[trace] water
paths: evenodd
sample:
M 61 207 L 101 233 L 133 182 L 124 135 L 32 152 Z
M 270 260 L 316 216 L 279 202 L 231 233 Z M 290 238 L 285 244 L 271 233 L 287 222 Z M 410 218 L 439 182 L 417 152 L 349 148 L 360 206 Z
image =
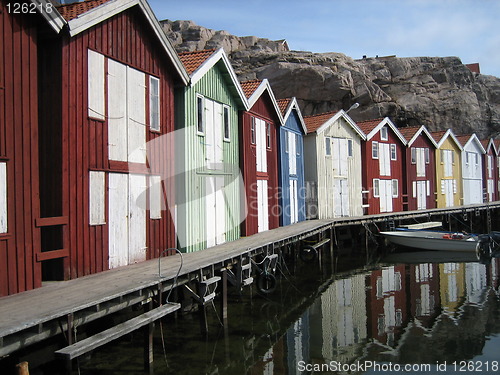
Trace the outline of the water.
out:
M 499 310 L 500 260 L 494 259 L 486 265 L 473 260 L 465 262 L 457 258 L 441 259 L 440 263 L 404 263 L 404 258 L 394 263 L 377 263 L 369 265 L 339 265 L 326 259 L 321 269 L 318 264 L 282 267 L 277 271 L 282 277 L 274 294 L 263 295 L 248 287 L 241 295 L 231 295 L 228 310 L 228 328 L 226 332 L 219 324 L 218 305 L 208 309 L 209 333 L 207 337 L 201 336 L 198 315 L 194 313 L 175 319 L 165 320 L 157 328 L 155 336 L 155 374 L 334 374 L 338 373 L 373 374 L 403 373 L 418 374 L 444 374 L 467 373 L 496 374 L 500 372 L 500 331 Z M 80 358 L 75 373 L 86 374 L 142 374 L 142 334 L 137 333 L 108 345 L 86 357 Z M 331 272 L 332 263 L 336 273 Z

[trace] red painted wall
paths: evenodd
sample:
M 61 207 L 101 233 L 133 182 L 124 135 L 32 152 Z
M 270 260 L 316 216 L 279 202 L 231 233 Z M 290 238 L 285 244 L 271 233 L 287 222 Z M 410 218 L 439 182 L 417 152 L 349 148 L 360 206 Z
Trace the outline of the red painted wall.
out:
M 388 141 L 381 141 L 379 132 L 373 136 L 370 140 L 362 142 L 362 155 L 363 169 L 362 174 L 363 190 L 368 190 L 369 194 L 364 194 L 364 198 L 368 199 L 363 203 L 369 203 L 366 214 L 376 214 L 380 213 L 380 199 L 373 196 L 373 179 L 377 178 L 384 179 L 397 179 L 399 188 L 398 197 L 392 199 L 393 208 L 392 212 L 396 212 L 403 211 L 403 198 L 402 200 L 404 178 L 403 180 L 403 168 L 404 162 L 403 158 L 404 152 L 404 146 L 400 140 L 390 128 L 388 128 Z M 374 141 L 381 143 L 396 144 L 396 161 L 390 160 L 391 176 L 380 176 L 379 159 L 372 159 L 372 142 Z
M 0 162 L 7 162 L 7 187 L 8 233 L 0 234 L 0 296 L 17 293 L 41 286 L 41 266 L 36 260 L 36 253 L 40 246 L 40 233 L 34 224 L 39 215 L 38 192 L 38 118 L 37 55 L 38 51 L 36 26 L 39 15 L 10 14 L 6 8 L 6 0 L 1 0 L 0 5 Z
M 257 179 L 264 179 L 268 180 L 269 224 L 269 229 L 273 229 L 279 226 L 278 171 L 278 147 L 277 138 L 280 125 L 268 94 L 266 90 L 248 112 L 242 112 L 240 122 L 241 130 L 240 147 L 241 153 L 240 163 L 245 186 L 247 210 L 247 215 L 246 219 L 241 226 L 241 232 L 242 236 L 246 236 L 258 233 L 257 187 Z M 261 173 L 257 174 L 256 167 L 256 146 L 251 144 L 251 117 L 253 116 L 262 119 L 271 124 L 271 148 L 267 150 L 267 173 Z
M 45 172 L 42 200 L 54 199 L 51 185 L 55 185 L 57 199 L 44 204 L 44 212 L 52 215 L 57 214 L 68 217 L 66 239 L 70 254 L 65 260 L 64 270 L 65 278 L 74 278 L 108 269 L 108 225 L 89 226 L 89 171 L 129 172 L 127 163 L 112 162 L 108 161 L 108 145 L 107 122 L 88 118 L 87 50 L 92 49 L 110 58 L 149 74 L 160 77 L 161 83 L 160 95 L 161 133 L 146 131 L 148 141 L 174 130 L 174 98 L 173 94 L 174 78 L 170 61 L 142 13 L 134 7 L 71 38 L 66 34 L 59 42 L 53 39 L 46 40 L 47 46 L 61 44 L 55 53 L 49 48 L 41 60 L 46 62 L 44 67 L 59 81 L 60 102 L 51 100 L 52 95 L 45 96 L 44 105 L 46 114 L 42 129 L 46 136 L 42 145 L 43 164 L 48 168 Z M 151 220 L 147 213 L 147 258 L 156 258 L 163 249 L 176 246 L 175 228 L 169 210 L 164 210 L 160 220 Z M 156 164 L 151 172 L 157 174 L 174 169 L 173 144 L 155 150 L 156 160 L 163 160 L 160 165 Z M 60 134 L 59 143 L 54 149 L 47 134 Z M 166 181 L 163 188 L 172 191 L 174 184 Z M 51 88 L 52 82 L 45 82 Z M 141 173 L 149 173 L 142 168 Z
M 408 204 L 406 205 L 405 210 L 418 210 L 417 199 L 413 197 L 412 184 L 413 181 L 430 181 L 430 195 L 426 197 L 426 208 L 436 208 L 436 184 L 435 155 L 435 147 L 426 135 L 422 135 L 422 132 L 419 137 L 413 142 L 411 146 L 405 148 L 405 164 L 406 168 L 404 190 Z M 429 148 L 429 164 L 425 164 L 425 177 L 417 177 L 416 164 L 411 163 L 411 147 L 420 148 Z
M 493 149 L 493 146 L 491 146 L 486 154 L 483 155 L 483 186 L 485 190 L 486 194 L 486 200 L 489 197 L 487 193 L 488 178 L 488 174 L 487 163 L 488 155 L 492 156 L 493 166 L 492 175 L 494 183 L 493 196 L 493 201 L 498 201 L 498 182 L 499 178 L 498 165 L 498 161 L 497 156 Z

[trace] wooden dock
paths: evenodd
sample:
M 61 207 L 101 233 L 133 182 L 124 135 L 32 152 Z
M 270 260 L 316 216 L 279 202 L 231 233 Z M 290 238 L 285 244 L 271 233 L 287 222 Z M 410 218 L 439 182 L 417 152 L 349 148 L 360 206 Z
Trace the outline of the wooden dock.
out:
M 23 348 L 107 315 L 147 301 L 152 297 L 171 289 L 181 263 L 181 256 L 175 255 L 135 264 L 68 281 L 52 282 L 38 289 L 0 298 L 0 357 L 14 352 Z M 361 225 L 374 222 L 401 221 L 407 219 L 420 218 L 425 221 L 448 215 L 476 215 L 485 211 L 490 215 L 490 210 L 500 208 L 500 202 L 494 202 L 487 205 L 476 205 L 421 211 L 402 212 L 356 217 L 306 221 L 264 232 L 193 253 L 185 253 L 182 257 L 183 263 L 176 286 L 209 277 L 240 262 L 243 256 L 250 257 L 260 254 L 276 253 L 285 246 L 319 234 L 332 238 L 335 228 L 350 225 Z

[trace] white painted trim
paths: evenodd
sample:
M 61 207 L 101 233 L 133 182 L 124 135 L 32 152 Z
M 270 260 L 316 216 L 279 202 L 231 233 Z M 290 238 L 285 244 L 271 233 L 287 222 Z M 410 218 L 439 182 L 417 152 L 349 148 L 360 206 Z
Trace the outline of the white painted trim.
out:
M 380 129 L 386 125 L 393 130 L 393 131 L 405 146 L 407 145 L 407 141 L 398 129 L 391 120 L 387 117 L 385 117 L 370 133 L 366 135 L 366 140 L 370 140 L 376 133 L 380 131 Z
M 248 110 L 250 108 L 247 100 L 243 90 L 237 78 L 237 76 L 223 48 L 219 48 L 208 58 L 191 74 L 190 81 L 190 85 L 193 86 L 213 67 L 221 60 L 224 64 L 224 66 L 238 94 L 238 96 L 244 108 L 244 110 Z
M 304 135 L 308 134 L 307 133 L 307 128 L 304 121 L 300 108 L 296 99 L 296 97 L 292 97 L 291 100 L 288 105 L 283 116 L 283 124 L 285 124 L 288 118 L 291 114 L 293 109 L 295 109 L 297 114 L 298 115 L 300 124 L 301 124 Z
M 360 137 L 362 140 L 366 140 L 366 136 L 364 133 L 357 125 L 347 114 L 344 110 L 340 110 L 316 130 L 316 133 L 319 134 L 324 131 L 333 124 L 341 117 L 347 122 Z
M 36 9 L 43 17 L 49 24 L 56 33 L 59 33 L 62 29 L 68 22 L 63 18 L 54 5 L 51 1 L 47 0 L 30 0 L 32 3 L 37 5 Z M 52 7 L 52 12 L 46 12 L 47 7 Z
M 253 106 L 266 90 L 267 90 L 271 98 L 271 101 L 275 109 L 275 111 L 278 116 L 281 125 L 284 125 L 284 120 L 282 115 L 271 87 L 267 79 L 263 79 L 261 83 L 248 99 L 249 107 L 250 108 L 254 107 Z
M 138 5 L 146 17 L 154 32 L 176 69 L 184 84 L 188 84 L 189 80 L 189 76 L 185 68 L 171 44 L 162 29 L 160 24 L 146 0 L 110 0 L 105 3 L 84 13 L 78 17 L 67 22 L 69 29 L 70 36 L 72 37 L 134 6 Z
M 435 147 L 437 148 L 437 144 L 436 142 L 430 133 L 426 128 L 424 125 L 422 125 L 412 138 L 408 141 L 407 146 L 407 147 L 411 147 L 411 146 L 421 134 L 422 133 L 424 133 Z
M 451 136 L 452 138 L 452 139 L 458 147 L 460 151 L 463 151 L 463 148 L 451 129 L 448 129 L 437 144 L 438 148 L 442 148 L 441 147 L 446 139 L 447 137 Z
M 473 133 L 463 147 L 464 150 L 469 146 L 471 142 L 475 142 L 478 147 L 479 151 L 483 154 L 487 153 L 486 152 L 486 151 L 475 133 Z

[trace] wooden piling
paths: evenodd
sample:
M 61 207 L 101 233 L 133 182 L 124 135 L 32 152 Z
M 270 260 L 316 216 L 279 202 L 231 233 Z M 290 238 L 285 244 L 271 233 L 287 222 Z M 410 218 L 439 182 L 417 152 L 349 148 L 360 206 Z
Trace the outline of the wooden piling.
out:
M 29 375 L 29 366 L 28 362 L 24 361 L 16 365 L 16 375 Z
M 153 366 L 154 357 L 153 353 L 153 342 L 154 326 L 154 322 L 150 322 L 150 323 L 144 326 L 144 369 L 146 373 L 153 374 L 154 367 Z M 153 302 L 152 300 L 144 305 L 144 314 L 153 309 Z

